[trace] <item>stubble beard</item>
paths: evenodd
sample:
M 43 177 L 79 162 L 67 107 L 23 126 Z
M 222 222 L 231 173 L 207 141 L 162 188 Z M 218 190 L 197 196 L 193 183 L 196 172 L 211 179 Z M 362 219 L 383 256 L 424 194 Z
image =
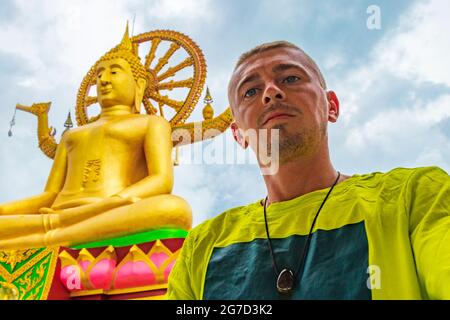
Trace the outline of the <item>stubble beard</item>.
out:
M 317 127 L 305 129 L 299 132 L 289 132 L 286 127 L 286 124 L 280 124 L 271 128 L 279 130 L 279 143 L 278 147 L 279 157 L 279 164 L 281 165 L 301 159 L 313 154 L 316 152 L 321 142 L 326 137 L 327 131 L 326 124 L 321 124 Z M 272 156 L 272 147 L 269 145 L 269 156 Z

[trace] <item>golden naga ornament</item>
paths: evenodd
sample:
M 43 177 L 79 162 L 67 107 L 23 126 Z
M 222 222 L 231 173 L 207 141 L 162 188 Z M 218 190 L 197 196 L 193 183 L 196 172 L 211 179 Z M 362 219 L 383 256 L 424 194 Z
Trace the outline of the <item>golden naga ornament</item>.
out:
M 37 103 L 30 106 L 26 106 L 19 104 L 16 105 L 16 109 L 34 114 L 38 119 L 38 130 L 37 132 L 38 136 L 39 146 L 43 153 L 52 159 L 54 158 L 57 146 L 55 138 L 56 131 L 53 127 L 49 127 L 48 122 L 48 113 L 50 109 L 51 102 L 46 103 Z

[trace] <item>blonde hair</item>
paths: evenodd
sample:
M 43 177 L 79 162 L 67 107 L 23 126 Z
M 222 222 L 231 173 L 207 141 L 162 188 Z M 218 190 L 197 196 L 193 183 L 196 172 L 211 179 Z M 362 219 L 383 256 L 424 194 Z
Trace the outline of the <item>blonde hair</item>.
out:
M 273 41 L 275 42 L 264 43 L 255 47 L 252 49 L 242 54 L 239 58 L 234 69 L 235 70 L 246 60 L 252 56 L 260 53 L 279 48 L 291 48 L 296 50 L 302 53 L 305 57 L 312 68 L 317 74 L 320 83 L 323 89 L 326 89 L 326 82 L 324 77 L 320 69 L 313 59 L 303 50 L 297 46 L 287 41 Z

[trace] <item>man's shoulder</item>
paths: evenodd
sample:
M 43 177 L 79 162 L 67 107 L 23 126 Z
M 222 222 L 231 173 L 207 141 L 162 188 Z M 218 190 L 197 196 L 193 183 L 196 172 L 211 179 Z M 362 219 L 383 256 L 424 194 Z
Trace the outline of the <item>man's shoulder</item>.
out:
M 447 172 L 443 169 L 439 167 L 435 166 L 429 166 L 425 167 L 420 167 L 408 169 L 404 168 L 397 168 L 399 175 L 403 174 L 407 179 L 407 184 L 418 186 L 422 186 L 427 188 L 433 186 L 433 185 L 438 187 L 446 183 L 448 183 L 450 178 Z
M 436 166 L 428 166 L 424 167 L 413 167 L 415 168 L 398 167 L 385 172 L 378 172 L 380 171 L 358 175 L 354 175 L 362 180 L 371 180 L 375 179 L 382 180 L 386 181 L 387 180 L 395 182 L 406 182 L 409 180 L 420 177 L 429 176 L 443 176 L 447 175 L 446 171 Z
M 425 167 L 420 167 L 410 168 L 400 167 L 384 172 L 375 172 L 364 174 L 357 174 L 353 176 L 354 179 L 351 185 L 355 193 L 364 193 L 366 198 L 370 198 L 373 200 L 378 197 L 382 197 L 386 202 L 390 199 L 394 201 L 400 197 L 405 197 L 417 192 L 432 192 L 432 190 L 439 190 L 443 185 L 449 181 L 449 176 L 444 170 L 436 166 L 429 166 Z
M 447 172 L 441 168 L 437 166 L 425 166 L 427 167 L 403 168 L 397 168 L 393 169 L 385 174 L 387 178 L 396 179 L 400 179 L 405 180 L 405 179 L 409 182 L 420 181 L 418 180 L 424 181 L 430 179 L 439 179 L 437 180 L 448 178 Z
M 386 174 L 397 174 L 401 175 L 401 174 L 405 175 L 416 174 L 424 174 L 447 173 L 443 169 L 437 166 L 426 166 L 422 167 L 417 167 L 411 168 L 401 167 L 395 168 L 387 172 Z
M 191 238 L 198 240 L 200 238 L 210 238 L 210 240 L 216 239 L 222 234 L 229 232 L 231 232 L 231 228 L 236 228 L 238 223 L 242 223 L 246 220 L 245 218 L 250 210 L 257 205 L 258 201 L 247 205 L 235 207 L 227 210 L 221 213 L 216 216 L 205 221 L 201 223 L 192 229 L 189 233 Z

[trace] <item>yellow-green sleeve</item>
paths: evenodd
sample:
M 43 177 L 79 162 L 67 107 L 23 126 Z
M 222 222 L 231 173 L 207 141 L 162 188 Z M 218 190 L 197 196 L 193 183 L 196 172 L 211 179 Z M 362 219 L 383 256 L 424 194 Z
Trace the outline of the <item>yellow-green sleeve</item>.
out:
M 166 295 L 166 299 L 173 300 L 194 300 L 195 298 L 191 285 L 192 277 L 192 263 L 191 259 L 193 251 L 193 238 L 191 233 L 189 233 L 184 242 L 183 246 L 174 266 L 169 276 L 168 286 L 168 290 Z
M 450 299 L 450 176 L 444 171 L 436 167 L 429 167 L 414 171 L 409 179 L 405 196 L 407 213 L 409 211 L 410 232 L 410 236 L 418 274 L 423 293 L 430 299 Z

